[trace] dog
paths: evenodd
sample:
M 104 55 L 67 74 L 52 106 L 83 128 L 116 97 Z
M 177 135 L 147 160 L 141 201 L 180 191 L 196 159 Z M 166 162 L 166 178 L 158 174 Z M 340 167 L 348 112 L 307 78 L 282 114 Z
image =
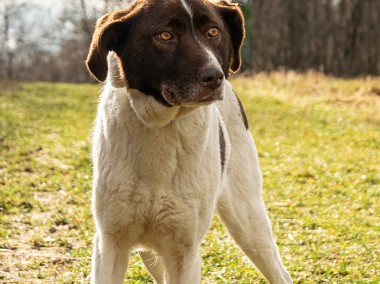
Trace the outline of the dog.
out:
M 271 226 L 262 197 L 262 178 L 256 149 L 248 127 L 247 119 L 240 101 L 227 80 L 231 74 L 239 70 L 241 63 L 240 51 L 244 35 L 244 20 L 239 6 L 226 1 L 184 0 L 136 0 L 126 9 L 106 14 L 97 21 L 86 63 L 91 75 L 105 84 L 99 103 L 93 134 L 93 193 L 92 208 L 96 226 L 93 245 L 91 283 L 112 284 L 123 283 L 131 251 L 139 247 L 141 258 L 156 283 L 177 284 L 193 284 L 201 282 L 201 260 L 199 249 L 201 242 L 209 228 L 215 211 L 242 250 L 270 283 L 291 283 L 292 279 L 282 263 L 277 246 L 273 239 Z

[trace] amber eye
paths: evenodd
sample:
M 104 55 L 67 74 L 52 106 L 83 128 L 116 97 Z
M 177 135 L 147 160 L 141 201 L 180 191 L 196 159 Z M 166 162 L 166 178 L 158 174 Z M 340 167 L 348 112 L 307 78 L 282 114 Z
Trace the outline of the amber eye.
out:
M 164 41 L 169 41 L 173 39 L 175 37 L 169 32 L 162 32 L 159 34 L 159 38 Z
M 208 36 L 214 38 L 218 36 L 219 34 L 219 30 L 216 28 L 211 28 L 208 32 Z

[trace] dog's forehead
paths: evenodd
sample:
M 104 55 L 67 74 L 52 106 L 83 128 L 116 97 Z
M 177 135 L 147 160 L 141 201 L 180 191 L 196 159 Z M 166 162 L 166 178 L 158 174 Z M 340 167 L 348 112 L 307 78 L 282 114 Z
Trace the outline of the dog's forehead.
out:
M 185 1 L 187 0 L 180 0 L 181 3 L 184 8 L 191 18 L 193 16 L 193 12 L 191 6 Z
M 152 10 L 156 12 L 156 15 L 159 15 L 160 12 L 168 16 L 172 16 L 179 13 L 186 14 L 188 18 L 192 19 L 196 15 L 203 13 L 208 13 L 206 14 L 212 15 L 212 1 L 204 0 L 149 0 L 147 6 Z
M 218 12 L 217 7 L 212 1 L 204 0 L 145 0 L 145 7 L 141 11 L 141 17 L 139 17 L 138 23 L 140 34 L 145 33 L 149 34 L 150 32 L 159 30 L 168 26 L 175 29 L 179 29 L 191 31 L 196 31 L 200 30 L 207 25 L 213 24 L 220 27 L 224 27 L 224 21 Z

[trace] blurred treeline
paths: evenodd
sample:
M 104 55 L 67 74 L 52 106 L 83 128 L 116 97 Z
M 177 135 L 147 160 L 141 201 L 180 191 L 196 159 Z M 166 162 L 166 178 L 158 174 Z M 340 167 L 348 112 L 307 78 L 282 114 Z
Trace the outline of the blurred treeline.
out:
M 240 0 L 247 16 L 247 39 L 244 52 L 245 62 L 245 69 L 250 69 L 256 72 L 280 69 L 292 69 L 302 71 L 309 69 L 314 69 L 339 76 L 380 75 L 380 0 Z M 84 64 L 96 19 L 106 12 L 125 6 L 130 1 L 108 0 L 76 0 L 56 1 L 57 5 L 46 6 L 43 1 L 13 0 L 0 0 L 0 80 L 88 82 L 91 81 Z
M 339 76 L 355 76 L 367 74 L 380 75 L 380 0 L 253 0 L 253 17 L 252 26 L 253 34 L 251 67 L 256 71 L 268 71 L 282 67 L 289 69 L 294 69 L 302 71 L 309 69 L 315 69 Z
M 108 11 L 112 11 L 124 7 L 131 1 L 111 0 L 67 0 L 63 1 L 45 0 L 0 0 L 0 80 L 35 81 L 79 82 L 93 82 L 89 75 L 84 63 L 87 55 L 95 23 L 97 19 Z

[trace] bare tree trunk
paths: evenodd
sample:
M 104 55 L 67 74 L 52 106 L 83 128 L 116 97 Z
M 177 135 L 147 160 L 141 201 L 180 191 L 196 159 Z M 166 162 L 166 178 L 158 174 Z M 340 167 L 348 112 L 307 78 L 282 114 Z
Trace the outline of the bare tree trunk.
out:
M 109 0 L 104 0 L 104 3 L 105 11 L 108 12 L 110 8 L 109 5 Z
M 92 25 L 90 24 L 91 22 L 89 19 L 87 12 L 86 0 L 80 0 L 81 13 L 82 15 L 81 19 L 81 23 L 82 29 L 84 33 L 87 38 L 88 43 L 92 42 L 91 41 L 93 29 Z M 106 1 L 108 4 L 108 0 Z
M 12 80 L 12 53 L 10 49 L 9 35 L 10 29 L 10 18 L 12 13 L 11 9 L 12 8 L 8 6 L 8 3 L 5 3 L 3 14 L 4 29 L 3 32 L 3 40 L 2 49 L 4 53 L 5 61 L 5 75 L 7 80 Z
M 18 43 L 18 39 L 23 37 L 17 34 L 11 37 L 11 30 L 15 25 L 17 21 L 22 21 L 23 16 L 22 15 L 24 9 L 28 5 L 23 1 L 18 1 L 5 0 L 0 6 L 0 13 L 3 24 L 3 30 L 0 36 L 1 45 L 4 64 L 3 66 L 3 70 L 1 73 L 4 73 L 6 80 L 13 80 L 15 72 L 14 71 L 15 68 L 14 63 L 15 55 L 17 51 L 19 42 Z
M 311 68 L 342 76 L 354 76 L 366 74 L 380 75 L 380 0 L 374 0 L 296 0 L 254 0 L 253 23 L 254 28 L 253 51 L 254 71 L 266 71 L 281 68 L 292 69 L 303 71 Z

